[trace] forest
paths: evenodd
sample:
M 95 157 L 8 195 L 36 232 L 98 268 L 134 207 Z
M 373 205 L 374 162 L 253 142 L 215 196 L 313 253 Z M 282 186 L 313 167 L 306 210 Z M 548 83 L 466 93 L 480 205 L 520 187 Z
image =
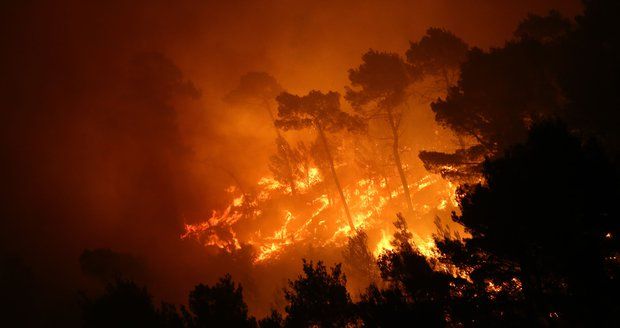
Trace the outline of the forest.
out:
M 246 176 L 242 168 L 260 164 L 249 140 L 242 140 L 230 162 L 241 161 L 244 150 L 256 159 L 233 165 L 214 154 L 199 164 L 214 170 L 228 186 L 206 215 L 164 213 L 184 220 L 173 229 L 167 224 L 160 229 L 175 232 L 168 237 L 201 255 L 216 278 L 198 283 L 175 270 L 191 289 L 176 288 L 171 301 L 150 289 L 164 290 L 148 272 L 152 263 L 112 245 L 92 244 L 71 261 L 94 286 L 70 291 L 78 326 L 89 327 L 523 327 L 620 327 L 620 207 L 620 30 L 617 25 L 620 2 L 613 0 L 582 0 L 582 11 L 573 18 L 557 10 L 522 16 L 510 39 L 498 46 L 485 49 L 468 44 L 457 32 L 441 27 L 429 27 L 401 53 L 370 48 L 348 67 L 345 91 L 317 89 L 301 92 L 289 88 L 268 71 L 243 71 L 222 99 L 226 109 L 248 117 L 240 129 L 267 134 L 266 171 Z M 134 201 L 155 214 L 166 198 L 180 197 L 172 180 L 151 178 L 161 172 L 192 182 L 168 159 L 188 156 L 192 151 L 170 140 L 179 132 L 164 123 L 174 111 L 210 93 L 197 87 L 166 56 L 152 51 L 133 58 L 128 92 L 122 94 L 126 104 L 102 119 L 112 138 L 128 130 L 132 138 L 97 139 L 105 147 L 115 147 L 108 140 L 127 145 L 121 156 L 145 156 L 139 179 L 123 182 L 130 186 L 157 185 L 170 192 Z M 36 286 L 27 282 L 32 272 L 19 258 L 6 258 L 3 249 L 0 282 L 5 294 L 2 306 L 8 326 L 55 326 L 41 322 L 33 309 L 44 306 Z M 166 254 L 164 242 L 131 233 L 128 239 L 146 239 L 145 248 L 155 248 Z M 433 125 L 419 123 L 421 109 L 431 114 Z M 16 154 L 29 147 L 17 147 L 3 141 L 7 153 Z M 174 249 L 162 257 L 192 258 Z M 5 172 L 16 172 L 21 165 L 7 165 Z M 3 210 L 2 215 L 16 217 L 18 211 Z M 150 226 L 149 221 L 136 221 L 135 226 Z M 240 113 L 240 108 L 251 108 L 251 114 Z M 25 204 L 32 212 L 45 211 Z M 8 127 L 1 138 L 11 138 Z M 128 218 L 138 213 L 128 208 Z M 16 123 L 15 116 L 1 114 Z M 8 184 L 25 183 L 16 178 Z M 82 92 L 78 84 L 71 92 Z

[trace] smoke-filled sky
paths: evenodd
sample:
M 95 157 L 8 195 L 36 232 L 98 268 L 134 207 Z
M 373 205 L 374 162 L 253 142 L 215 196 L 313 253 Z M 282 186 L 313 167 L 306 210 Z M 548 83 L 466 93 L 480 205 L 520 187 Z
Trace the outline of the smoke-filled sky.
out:
M 144 258 L 150 268 L 146 280 L 157 296 L 178 302 L 197 281 L 210 282 L 226 270 L 219 259 L 201 257 L 201 248 L 179 241 L 182 223 L 207 215 L 223 201 L 221 191 L 234 180 L 251 181 L 267 169 L 268 148 L 274 145 L 268 119 L 253 112 L 227 106 L 221 98 L 237 84 L 240 76 L 249 71 L 268 71 L 291 93 L 305 93 L 312 89 L 342 91 L 347 82 L 347 70 L 359 65 L 361 55 L 370 48 L 404 53 L 411 40 L 418 40 L 429 26 L 448 28 L 471 45 L 485 48 L 501 45 L 528 12 L 543 13 L 554 7 L 571 17 L 580 12 L 577 0 L 532 0 L 510 1 L 483 0 L 303 1 L 196 0 L 172 1 L 27 1 L 3 1 L 0 5 L 0 91 L 0 257 L 21 259 L 50 296 L 41 296 L 42 309 L 51 299 L 62 298 L 61 306 L 71 306 L 73 294 L 89 282 L 81 274 L 77 258 L 84 249 L 107 248 Z

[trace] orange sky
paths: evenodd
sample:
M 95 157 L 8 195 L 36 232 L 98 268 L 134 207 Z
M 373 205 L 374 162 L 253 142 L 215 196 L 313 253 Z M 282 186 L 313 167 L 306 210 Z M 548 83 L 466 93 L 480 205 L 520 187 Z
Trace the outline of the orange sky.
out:
M 515 1 L 479 0 L 302 1 L 284 0 L 248 1 L 185 0 L 93 1 L 66 0 L 62 1 L 11 1 L 0 3 L 0 35 L 2 40 L 0 85 L 3 95 L 0 100 L 0 179 L 4 185 L 1 191 L 0 255 L 21 256 L 52 289 L 69 286 L 73 291 L 82 280 L 76 260 L 85 248 L 107 247 L 147 258 L 151 267 L 149 283 L 157 293 L 177 302 L 199 278 L 209 283 L 231 264 L 221 259 L 197 260 L 201 250 L 178 240 L 182 222 L 195 215 L 208 213 L 223 202 L 221 190 L 231 182 L 218 166 L 225 166 L 247 175 L 248 182 L 266 170 L 266 148 L 273 145 L 272 135 L 258 123 L 256 114 L 224 106 L 221 99 L 247 70 L 269 71 L 290 92 L 304 93 L 311 89 L 342 91 L 347 82 L 347 70 L 358 65 L 362 54 L 370 48 L 404 53 L 410 40 L 418 40 L 429 26 L 447 28 L 475 47 L 500 46 L 527 12 L 543 13 L 554 7 L 573 17 L 581 8 L 577 0 L 527 0 Z M 145 93 L 136 98 L 131 81 L 131 58 L 143 52 L 162 52 L 203 93 L 200 99 L 170 96 L 171 110 L 154 111 L 147 105 L 160 95 Z

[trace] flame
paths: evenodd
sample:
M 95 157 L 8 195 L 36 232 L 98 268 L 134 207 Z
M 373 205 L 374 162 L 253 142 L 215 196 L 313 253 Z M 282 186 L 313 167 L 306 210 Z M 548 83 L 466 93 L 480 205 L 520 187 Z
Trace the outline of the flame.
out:
M 392 236 L 382 229 L 381 232 L 381 238 L 377 244 L 373 253 L 375 257 L 378 257 L 383 253 L 387 251 L 393 250 L 393 245 L 391 244 L 391 240 Z
M 289 204 L 292 193 L 289 185 L 281 182 L 271 176 L 264 176 L 257 181 L 254 191 L 245 194 L 233 186 L 226 189 L 231 198 L 230 204 L 222 211 L 213 211 L 211 217 L 201 222 L 186 225 L 181 239 L 193 239 L 208 247 L 212 247 L 230 252 L 240 249 L 244 245 L 250 245 L 257 251 L 253 262 L 260 263 L 276 259 L 292 246 L 305 243 L 318 247 L 339 247 L 344 245 L 349 237 L 354 234 L 346 219 L 337 198 L 326 193 L 329 189 L 318 167 L 309 167 L 306 178 L 294 182 L 299 195 L 295 201 L 306 199 L 301 205 L 289 205 L 284 209 L 282 204 Z M 342 188 L 352 216 L 355 229 L 360 229 L 379 237 L 375 243 L 369 246 L 375 256 L 393 248 L 391 244 L 393 216 L 403 205 L 399 198 L 402 193 L 402 187 L 391 188 L 385 179 L 364 178 L 348 184 Z M 445 211 L 453 209 L 456 204 L 455 186 L 435 174 L 427 174 L 410 186 L 420 194 L 414 194 L 414 198 L 420 201 L 415 204 L 416 215 L 420 217 L 436 211 Z M 431 235 L 424 238 L 414 233 L 412 241 L 425 257 L 436 259 L 439 255 Z M 269 224 L 281 222 L 268 230 L 262 222 Z M 438 189 L 425 198 L 421 193 L 429 193 L 432 187 Z M 258 224 L 261 228 L 252 229 Z

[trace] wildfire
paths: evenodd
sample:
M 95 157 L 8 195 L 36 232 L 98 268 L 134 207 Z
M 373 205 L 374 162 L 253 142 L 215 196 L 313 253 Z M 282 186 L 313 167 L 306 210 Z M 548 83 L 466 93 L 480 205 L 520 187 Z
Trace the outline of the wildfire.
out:
M 194 239 L 206 246 L 220 249 L 230 252 L 240 249 L 244 245 L 250 245 L 257 251 L 253 262 L 258 263 L 276 259 L 291 246 L 306 243 L 316 247 L 341 247 L 354 234 L 339 206 L 338 199 L 330 195 L 318 168 L 313 167 L 308 170 L 307 178 L 302 181 L 295 181 L 297 192 L 296 203 L 283 209 L 283 204 L 291 204 L 290 200 L 292 192 L 290 187 L 271 176 L 266 176 L 259 179 L 253 192 L 244 194 L 234 187 L 230 187 L 226 190 L 232 199 L 229 205 L 222 211 L 214 211 L 208 220 L 192 224 L 186 224 L 181 239 Z M 391 188 L 385 179 L 373 179 L 367 178 L 359 180 L 344 187 L 344 193 L 351 212 L 356 230 L 362 229 L 371 235 L 377 236 L 378 240 L 369 246 L 375 256 L 379 256 L 383 251 L 392 249 L 391 241 L 393 229 L 391 225 L 394 215 L 402 206 L 398 199 L 402 192 L 402 188 Z M 437 175 L 429 174 L 412 184 L 413 189 L 418 191 L 415 216 L 421 217 L 435 211 L 450 210 L 456 203 L 454 186 Z M 424 256 L 435 259 L 438 255 L 432 237 L 423 238 L 414 233 L 413 241 Z M 428 195 L 421 194 L 432 188 L 437 189 Z M 275 222 L 281 222 L 273 228 L 266 229 Z
M 392 250 L 394 248 L 391 243 L 391 238 L 393 237 L 384 230 L 381 230 L 381 238 L 377 244 L 373 253 L 375 257 L 381 256 L 380 255 L 384 252 Z

